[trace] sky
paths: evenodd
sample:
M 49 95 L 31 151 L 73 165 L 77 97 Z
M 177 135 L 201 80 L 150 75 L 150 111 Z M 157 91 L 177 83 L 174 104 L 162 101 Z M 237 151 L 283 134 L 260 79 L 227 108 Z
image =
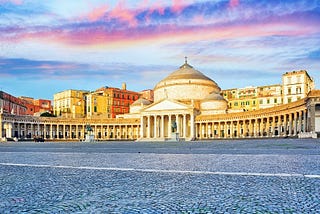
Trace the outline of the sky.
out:
M 259 86 L 281 83 L 281 75 L 287 72 L 297 70 L 307 70 L 310 76 L 314 78 L 317 89 L 320 83 L 320 0 L 123 0 L 117 1 L 109 0 L 0 0 L 0 89 L 15 96 L 26 96 L 38 99 L 53 99 L 53 94 L 69 89 L 94 90 L 104 86 L 121 88 L 122 82 L 126 82 L 128 90 L 137 91 L 154 88 L 157 83 L 183 64 L 186 56 L 190 65 L 215 81 L 223 89 L 251 86 Z

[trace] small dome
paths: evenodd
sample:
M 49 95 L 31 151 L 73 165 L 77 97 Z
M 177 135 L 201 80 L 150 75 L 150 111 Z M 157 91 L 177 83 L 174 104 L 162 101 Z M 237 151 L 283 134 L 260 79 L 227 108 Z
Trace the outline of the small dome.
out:
M 143 98 L 139 98 L 139 99 L 132 103 L 131 106 L 141 106 L 141 104 L 144 105 L 150 105 L 151 103 L 152 102 L 148 100 Z
M 219 94 L 213 93 L 210 94 L 206 97 L 205 97 L 204 101 L 217 100 L 225 100 L 223 96 Z
M 200 106 L 203 115 L 204 114 L 215 114 L 222 113 L 226 111 L 228 107 L 228 104 L 226 100 L 219 94 L 214 92 L 210 94 L 202 100 Z

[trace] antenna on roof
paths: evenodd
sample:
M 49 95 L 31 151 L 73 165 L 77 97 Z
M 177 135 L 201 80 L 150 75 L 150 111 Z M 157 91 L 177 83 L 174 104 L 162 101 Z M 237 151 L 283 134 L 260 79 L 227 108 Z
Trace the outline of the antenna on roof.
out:
M 187 64 L 187 56 L 185 56 L 185 64 Z

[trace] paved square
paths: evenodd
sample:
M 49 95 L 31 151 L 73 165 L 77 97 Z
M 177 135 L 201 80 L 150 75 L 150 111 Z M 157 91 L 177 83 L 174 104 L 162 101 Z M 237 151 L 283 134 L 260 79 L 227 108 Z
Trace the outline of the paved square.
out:
M 175 143 L 171 142 L 159 143 L 110 142 L 90 143 L 10 143 L 0 144 L 0 213 L 116 213 L 320 213 L 320 140 L 276 139 L 268 140 L 247 140 Z

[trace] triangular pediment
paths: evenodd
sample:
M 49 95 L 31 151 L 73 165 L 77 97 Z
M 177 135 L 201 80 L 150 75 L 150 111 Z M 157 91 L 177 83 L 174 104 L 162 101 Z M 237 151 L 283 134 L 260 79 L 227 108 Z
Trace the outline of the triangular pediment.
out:
M 185 110 L 190 109 L 190 106 L 186 105 L 187 104 L 180 103 L 176 101 L 168 100 L 164 100 L 157 103 L 153 104 L 142 111 L 144 111 L 145 112 L 156 111 L 160 111 L 167 110 L 165 111 L 172 110 Z

